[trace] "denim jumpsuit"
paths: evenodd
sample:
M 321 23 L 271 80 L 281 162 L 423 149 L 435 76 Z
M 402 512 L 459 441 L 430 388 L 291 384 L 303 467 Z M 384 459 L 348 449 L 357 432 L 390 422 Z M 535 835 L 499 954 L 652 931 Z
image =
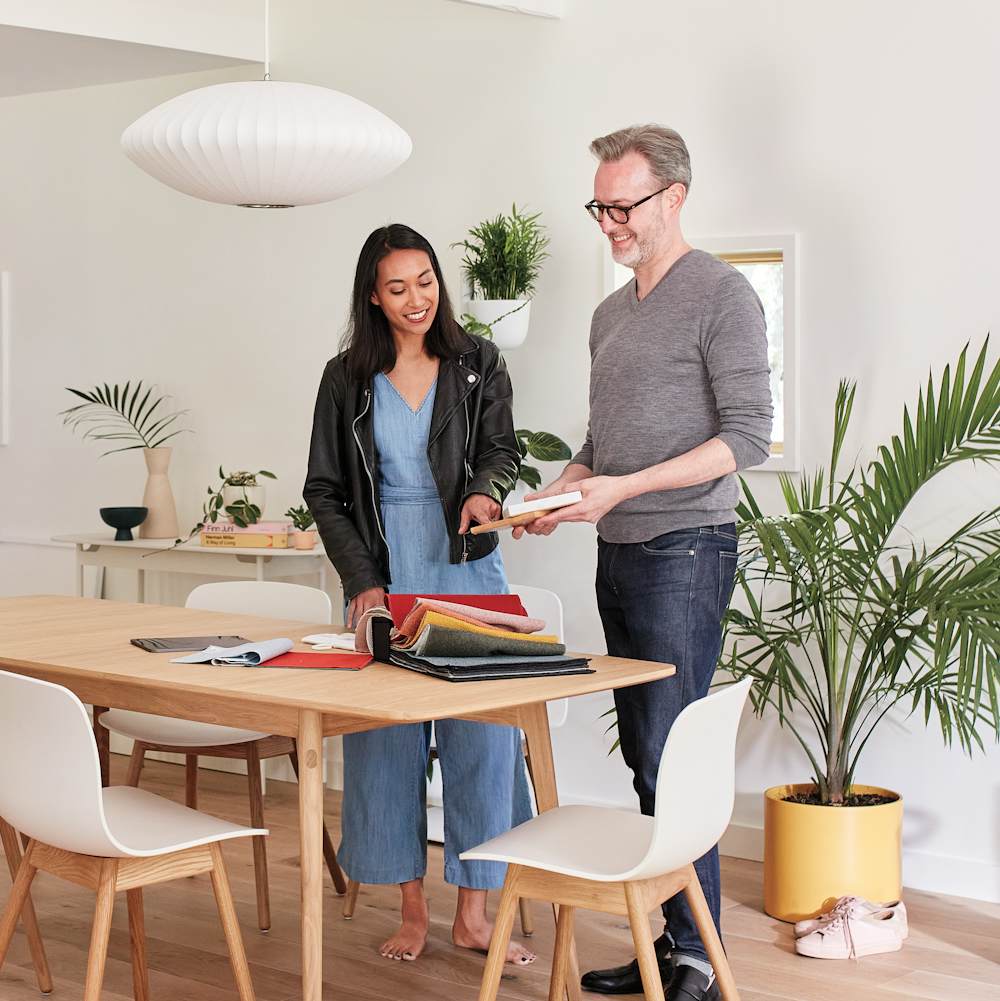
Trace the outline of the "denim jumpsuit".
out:
M 392 590 L 397 593 L 508 593 L 508 586 L 499 549 L 476 561 L 451 565 L 446 521 L 426 453 L 437 382 L 430 389 L 417 411 L 413 411 L 384 374 L 377 374 L 374 381 L 374 432 L 379 461 L 379 485 L 382 519 L 389 548 Z M 337 857 L 350 878 L 363 883 L 400 883 L 422 877 L 426 871 L 426 775 L 431 723 L 401 725 L 345 735 L 342 841 Z M 493 861 L 461 861 L 458 854 L 531 818 L 531 807 L 518 728 L 445 718 L 433 723 L 443 783 L 446 881 L 478 890 L 501 887 L 506 866 Z

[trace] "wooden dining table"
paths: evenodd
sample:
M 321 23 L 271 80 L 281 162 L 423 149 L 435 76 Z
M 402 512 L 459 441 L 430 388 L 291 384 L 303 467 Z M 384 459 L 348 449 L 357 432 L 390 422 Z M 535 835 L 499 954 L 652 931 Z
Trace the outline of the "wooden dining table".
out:
M 323 910 L 323 738 L 398 724 L 457 718 L 515 725 L 524 731 L 528 764 L 539 812 L 559 806 L 546 706 L 547 701 L 628 687 L 673 675 L 672 665 L 600 656 L 591 657 L 592 674 L 454 683 L 375 662 L 361 671 L 266 668 L 174 664 L 168 654 L 150 654 L 129 643 L 131 638 L 236 634 L 255 640 L 287 636 L 302 650 L 301 637 L 330 630 L 329 624 L 315 624 L 163 606 L 61 596 L 0 597 L 0 669 L 63 685 L 95 708 L 95 733 L 102 759 L 102 774 L 107 775 L 108 741 L 97 710 L 112 707 L 255 730 L 294 738 L 298 744 L 300 841 L 302 994 L 304 1001 L 321 1001 L 323 986 L 322 928 Z M 579 978 L 575 970 L 566 989 L 571 1001 L 579 997 Z

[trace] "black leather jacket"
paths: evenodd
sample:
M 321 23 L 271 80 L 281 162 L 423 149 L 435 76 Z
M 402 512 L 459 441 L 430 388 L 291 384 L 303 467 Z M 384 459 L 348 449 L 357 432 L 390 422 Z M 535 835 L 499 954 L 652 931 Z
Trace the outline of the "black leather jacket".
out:
M 377 451 L 374 442 L 372 385 L 355 382 L 349 377 L 344 352 L 329 361 L 321 379 L 315 410 L 308 467 L 303 496 L 314 518 L 327 553 L 338 572 L 347 600 L 369 588 L 390 586 L 389 553 L 381 516 Z M 450 540 L 450 563 L 484 558 L 498 546 L 498 533 L 459 536 L 460 508 L 471 494 L 485 494 L 502 504 L 516 480 L 520 458 L 512 418 L 512 388 L 502 356 L 492 342 L 462 334 L 467 342 L 458 360 L 441 360 L 426 452 L 441 501 Z

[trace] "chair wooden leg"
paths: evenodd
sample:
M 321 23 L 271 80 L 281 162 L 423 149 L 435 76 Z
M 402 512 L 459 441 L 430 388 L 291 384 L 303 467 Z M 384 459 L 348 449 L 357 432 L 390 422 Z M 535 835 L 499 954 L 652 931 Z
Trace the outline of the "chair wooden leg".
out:
M 126 785 L 134 787 L 138 787 L 140 778 L 144 763 L 144 759 L 146 751 L 146 745 L 138 741 L 135 741 L 131 755 L 126 780 Z
M 185 805 L 191 809 L 197 809 L 198 795 L 198 756 L 193 754 L 189 754 L 185 756 Z
M 570 956 L 573 942 L 573 931 L 575 908 L 564 904 L 559 907 L 548 1001 L 562 1001 L 566 990 Z
M 30 861 L 31 849 L 29 844 L 29 849 L 19 866 L 5 908 L 0 916 L 0 967 L 1 969 L 20 916 L 28 897 L 31 884 L 37 871 Z
M 345 920 L 350 920 L 353 918 L 359 891 L 360 885 L 356 880 L 349 880 L 344 901 L 343 912 L 343 916 Z
M 516 885 L 519 867 L 509 865 L 494 923 L 494 927 L 480 990 L 479 1001 L 495 1001 L 504 969 L 507 951 L 512 932 L 517 906 L 518 897 Z
M 531 902 L 525 898 L 521 898 L 519 902 L 519 908 L 521 932 L 524 937 L 532 937 L 534 933 L 533 918 L 531 907 Z
M 342 896 L 347 892 L 347 882 L 337 859 L 336 852 L 328 829 L 324 821 L 323 830 L 323 852 L 327 867 L 334 885 L 336 894 Z M 299 772 L 297 752 L 294 750 L 288 754 L 294 772 L 297 779 Z
M 248 964 L 234 906 L 229 883 L 220 846 L 216 843 L 211 845 L 213 864 L 211 878 L 220 918 L 230 957 L 240 1001 L 254 1001 L 255 997 Z
M 688 866 L 690 880 L 683 891 L 693 915 L 698 930 L 718 982 L 723 1001 L 739 1001 L 739 993 L 724 949 L 697 875 L 693 866 Z
M 29 893 L 22 906 L 21 915 L 24 924 L 39 990 L 43 994 L 49 994 L 53 988 L 51 975 L 31 898 Z M 12 881 L 16 879 L 17 873 L 21 863 L 22 857 L 18 835 L 10 825 L 0 817 L 0 838 L 6 857 Z
M 134 1001 L 148 1001 L 149 996 L 148 968 L 147 963 L 142 888 L 127 889 L 127 899 L 133 985 Z
M 643 904 L 643 895 L 635 883 L 625 882 L 625 892 L 630 924 L 644 990 L 644 995 L 647 1001 L 664 1001 L 664 993 L 647 913 Z
M 271 925 L 266 847 L 266 838 L 262 836 L 252 837 L 258 918 L 258 925 L 261 931 L 268 931 Z M 246 757 L 250 804 L 251 827 L 264 828 L 264 819 L 259 750 L 256 743 L 251 743 L 246 746 Z
M 114 903 L 116 878 L 118 863 L 113 860 L 106 860 L 101 865 L 87 967 L 83 1001 L 99 1001 L 103 982 Z

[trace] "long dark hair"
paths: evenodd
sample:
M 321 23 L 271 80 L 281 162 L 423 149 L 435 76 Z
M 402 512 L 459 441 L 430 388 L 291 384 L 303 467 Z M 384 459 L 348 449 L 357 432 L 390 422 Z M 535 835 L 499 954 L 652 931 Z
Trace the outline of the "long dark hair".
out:
M 396 350 L 389 326 L 381 307 L 371 302 L 371 296 L 375 288 L 378 263 L 393 250 L 413 249 L 424 251 L 428 256 L 439 287 L 439 296 L 436 314 L 425 340 L 426 349 L 432 355 L 443 359 L 458 357 L 464 344 L 461 328 L 456 321 L 437 256 L 430 243 L 421 235 L 407 225 L 395 223 L 374 230 L 365 241 L 359 256 L 353 287 L 350 318 L 343 344 L 347 351 L 348 371 L 353 379 L 367 383 L 377 372 L 390 370 L 396 362 Z

